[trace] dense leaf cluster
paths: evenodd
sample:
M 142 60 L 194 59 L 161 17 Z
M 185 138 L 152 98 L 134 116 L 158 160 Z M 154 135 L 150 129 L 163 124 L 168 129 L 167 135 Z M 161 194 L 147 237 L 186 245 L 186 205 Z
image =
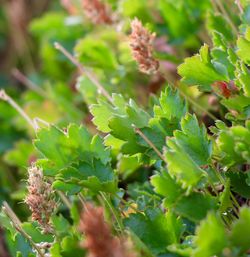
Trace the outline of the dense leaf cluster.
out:
M 39 44 L 39 57 L 41 61 L 39 71 L 30 75 L 30 79 L 34 80 L 43 93 L 28 90 L 23 92 L 19 100 L 24 111 L 32 118 L 39 117 L 39 129 L 33 131 L 25 121 L 7 103 L 1 102 L 0 153 L 2 157 L 0 163 L 0 203 L 7 201 L 21 219 L 18 229 L 4 207 L 0 215 L 0 222 L 5 231 L 5 241 L 12 257 L 35 257 L 34 244 L 49 243 L 48 257 L 88 256 L 87 252 L 81 246 L 85 239 L 78 229 L 82 202 L 89 201 L 105 208 L 106 219 L 112 226 L 114 234 L 126 236 L 131 239 L 137 256 L 160 257 L 208 257 L 212 256 L 233 257 L 250 256 L 250 210 L 249 206 L 250 192 L 250 46 L 250 4 L 246 1 L 223 1 L 163 0 L 113 1 L 108 1 L 116 17 L 114 24 L 93 25 L 84 14 L 80 1 L 70 1 L 77 13 L 70 14 L 57 4 L 47 13 L 31 22 L 28 29 Z M 17 207 L 27 193 L 24 178 L 27 178 L 27 167 L 32 164 L 38 166 L 52 186 L 59 206 L 51 218 L 53 234 L 43 234 L 37 222 L 30 221 L 28 209 L 23 205 Z M 161 71 L 152 77 L 139 73 L 136 64 L 132 59 L 127 36 L 130 32 L 129 23 L 135 16 L 152 31 L 156 31 L 155 56 L 161 62 Z M 105 89 L 111 97 L 107 99 L 86 74 L 79 71 L 64 54 L 53 47 L 55 40 L 73 53 L 74 57 Z M 20 230 L 24 231 L 32 240 L 28 240 Z

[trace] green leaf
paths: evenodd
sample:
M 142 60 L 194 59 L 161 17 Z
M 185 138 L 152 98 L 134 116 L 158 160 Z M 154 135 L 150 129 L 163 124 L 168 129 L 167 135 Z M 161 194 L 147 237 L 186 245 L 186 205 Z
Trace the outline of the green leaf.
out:
M 165 154 L 168 165 L 168 169 L 171 176 L 175 177 L 179 183 L 181 183 L 183 188 L 187 189 L 188 191 L 197 186 L 206 175 L 205 171 L 202 170 L 191 158 L 185 150 L 176 143 L 174 139 L 168 139 L 167 142 L 168 148 L 166 154 Z
M 59 215 L 53 215 L 51 218 L 51 219 L 57 238 L 62 238 L 67 235 L 70 229 L 70 225 L 67 219 L 65 219 L 61 214 Z
M 244 173 L 240 171 L 241 172 L 228 171 L 227 173 L 226 171 L 226 176 L 230 178 L 231 185 L 232 189 L 232 191 L 237 193 L 243 197 L 246 198 L 250 198 L 250 186 L 248 182 L 249 178 L 249 172 L 244 172 Z
M 208 138 L 204 124 L 200 129 L 197 118 L 194 115 L 188 114 L 181 120 L 181 127 L 182 131 L 178 131 L 178 130 L 174 132 L 175 140 L 177 144 L 181 146 L 188 154 L 197 165 L 203 165 L 208 164 L 209 159 L 211 156 L 212 147 L 211 143 L 212 142 L 208 140 Z
M 181 224 L 177 220 L 175 216 L 171 216 L 171 214 L 165 215 L 159 210 L 148 209 L 144 216 L 140 213 L 132 214 L 124 220 L 125 226 L 129 228 L 141 239 L 144 244 L 146 244 L 153 254 L 157 254 L 166 252 L 166 246 L 179 240 L 180 232 L 180 228 Z
M 225 18 L 220 14 L 214 12 L 210 12 L 208 13 L 207 22 L 207 26 L 209 31 L 213 33 L 216 32 L 222 34 L 224 38 L 228 41 L 232 41 L 234 38 L 234 34 L 233 36 L 232 30 Z
M 226 213 L 227 213 L 229 209 L 232 209 L 233 205 L 231 198 L 231 190 L 230 185 L 231 187 L 230 180 L 228 179 L 225 184 L 224 190 L 223 191 L 220 195 L 220 212 L 221 214 Z
M 167 86 L 163 92 L 162 90 L 159 100 L 159 105 L 155 105 L 154 108 L 154 117 L 165 118 L 169 120 L 175 119 L 180 120 L 185 114 L 187 110 L 187 106 L 185 102 L 181 98 L 177 90 L 176 91 L 172 90 L 170 86 Z
M 63 170 L 58 174 L 57 179 L 62 180 L 70 184 L 75 184 L 79 186 L 83 186 L 89 188 L 95 193 L 100 191 L 113 193 L 117 191 L 117 179 L 113 171 L 109 165 L 105 165 L 99 160 L 94 158 L 91 162 L 83 161 L 76 163 L 69 167 Z M 58 188 L 58 184 L 54 182 L 53 186 Z
M 62 255 L 60 253 L 60 246 L 58 242 L 54 243 L 50 249 L 50 251 L 51 257 L 62 257 Z
M 61 242 L 62 253 L 63 257 L 72 257 L 73 255 L 76 257 L 81 257 L 86 255 L 85 253 L 85 249 L 82 249 L 82 248 L 79 243 L 76 236 L 65 236 Z
M 209 46 L 205 45 L 200 49 L 200 54 L 185 59 L 185 62 L 178 67 L 178 72 L 182 77 L 182 81 L 187 84 L 190 85 L 199 85 L 202 90 L 209 91 L 210 89 L 211 84 L 212 84 L 216 81 L 228 81 L 228 79 L 227 75 L 222 73 L 216 69 L 211 60 L 211 56 L 210 56 L 208 47 Z
M 250 135 L 250 131 L 248 128 L 241 126 L 233 126 L 233 127 L 222 130 L 216 142 L 221 152 L 222 158 L 223 163 L 224 163 L 228 166 L 232 166 L 238 164 L 244 163 L 250 161 L 250 145 L 249 141 Z
M 236 75 L 239 82 L 243 89 L 244 93 L 244 94 L 246 97 L 250 97 L 250 73 L 247 67 L 242 63 L 238 63 L 238 65 L 236 67 Z
M 52 185 L 53 187 L 53 189 L 65 192 L 68 195 L 73 195 L 79 193 L 82 189 L 83 188 L 75 183 L 64 182 L 59 180 L 55 180 L 57 181 L 54 181 Z
M 60 169 L 66 166 L 79 156 L 79 154 L 86 151 L 90 151 L 89 148 L 89 143 L 91 138 L 89 134 L 83 127 L 79 127 L 73 124 L 68 127 L 67 135 L 52 125 L 48 128 L 44 128 L 38 131 L 37 138 L 34 142 L 35 147 L 47 158 L 53 162 L 55 166 L 54 169 Z
M 195 243 L 197 246 L 197 248 L 192 256 L 197 257 L 203 257 L 220 256 L 223 250 L 227 245 L 227 239 L 225 229 L 223 224 L 219 216 L 212 212 L 213 213 L 209 213 L 205 220 L 202 221 L 200 225 L 197 229 L 196 232 L 196 236 Z
M 83 63 L 89 66 L 92 66 L 106 70 L 113 70 L 117 69 L 118 65 L 115 55 L 112 50 L 105 41 L 100 40 L 100 37 L 97 41 L 95 38 L 91 37 L 86 37 L 78 42 L 75 48 L 76 55 L 79 60 Z
M 192 193 L 188 196 L 184 196 L 179 199 L 175 204 L 173 208 L 173 209 L 177 214 L 189 219 L 190 220 L 196 222 L 198 222 L 206 217 L 207 213 L 211 210 L 213 210 L 217 209 L 217 199 L 209 195 L 205 195 L 200 193 Z
M 126 104 L 125 100 L 124 99 L 121 95 L 114 94 L 112 95 L 114 106 L 116 107 L 114 107 L 105 101 L 104 100 L 100 100 L 99 99 L 98 104 L 94 104 L 90 106 L 90 111 L 91 113 L 94 117 L 92 121 L 97 127 L 97 129 L 105 133 L 110 132 L 109 124 L 109 120 L 111 119 L 114 114 L 125 115 L 126 113 L 124 108 Z
M 167 171 L 164 171 L 151 177 L 151 183 L 154 187 L 155 192 L 165 197 L 164 201 L 164 205 L 169 208 L 169 207 L 177 201 L 178 197 L 180 197 L 184 192 L 180 185 L 178 185 L 174 179 L 169 175 Z
M 34 223 L 32 223 L 24 222 L 23 224 L 22 222 L 22 227 L 25 232 L 30 236 L 35 243 L 48 242 L 53 242 L 53 237 L 52 235 L 48 235 L 42 234 L 39 228 L 38 224 Z
M 245 38 L 241 37 L 239 37 L 237 41 L 237 48 L 238 46 L 237 54 L 242 61 L 247 64 L 250 64 L 250 41 Z
M 237 247 L 241 250 L 242 253 L 250 249 L 250 239 L 249 235 L 250 231 L 250 209 L 247 207 L 242 207 L 240 211 L 239 218 L 233 225 L 230 238 L 233 245 Z
M 31 156 L 34 151 L 34 148 L 31 143 L 25 140 L 22 140 L 15 143 L 14 148 L 6 152 L 4 156 L 5 161 L 10 165 L 15 166 L 22 167 L 26 167 L 30 164 L 28 163 Z

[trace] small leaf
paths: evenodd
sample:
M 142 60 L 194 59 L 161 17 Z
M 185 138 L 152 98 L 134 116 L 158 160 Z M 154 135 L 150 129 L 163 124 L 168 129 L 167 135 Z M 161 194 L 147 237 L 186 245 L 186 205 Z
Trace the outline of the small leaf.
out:
M 203 165 L 208 164 L 208 161 L 211 155 L 212 148 L 211 141 L 208 140 L 208 138 L 204 124 L 200 129 L 197 118 L 193 115 L 187 114 L 181 121 L 181 131 L 178 131 L 178 130 L 174 132 L 175 140 L 177 143 L 179 145 L 183 148 L 197 165 Z
M 154 254 L 157 254 L 166 252 L 166 246 L 177 241 L 177 237 L 179 240 L 180 230 L 180 223 L 177 221 L 175 216 L 167 216 L 163 214 L 160 210 L 154 210 L 148 209 L 145 215 L 140 213 L 132 214 L 127 218 L 126 218 L 124 222 L 126 226 L 130 228 Z M 171 228 L 175 230 L 170 232 Z
M 196 257 L 203 257 L 220 256 L 220 255 L 223 250 L 227 245 L 227 239 L 225 229 L 223 224 L 221 220 L 217 215 L 212 212 L 213 213 L 209 213 L 205 220 L 203 220 L 198 228 L 197 227 L 196 234 L 197 236 L 195 240 L 195 244 L 197 245 L 197 249 L 194 252 L 193 256 Z
M 166 155 L 166 159 L 168 164 L 168 168 L 170 175 L 176 178 L 178 182 L 182 183 L 182 187 L 188 190 L 198 185 L 202 178 L 206 176 L 205 170 L 204 172 L 191 158 L 185 150 L 176 143 L 174 139 L 168 139 L 167 143 L 169 148 L 168 149 L 165 155 Z
M 185 59 L 185 62 L 178 67 L 178 73 L 183 77 L 182 81 L 187 84 L 190 85 L 198 85 L 202 88 L 201 89 L 205 91 L 209 91 L 210 90 L 210 86 L 216 81 L 228 81 L 228 79 L 226 75 L 219 72 L 213 64 L 209 53 L 208 47 L 209 46 L 205 45 L 200 49 L 200 54 Z
M 250 209 L 247 207 L 242 207 L 240 211 L 239 218 L 233 225 L 232 231 L 230 236 L 232 244 L 240 249 L 242 253 L 250 249 L 250 236 L 249 238 L 250 230 Z
M 179 199 L 176 203 L 173 209 L 177 214 L 187 218 L 192 221 L 197 222 L 198 222 L 206 217 L 207 213 L 211 210 L 213 210 L 217 209 L 217 199 L 208 195 L 204 195 L 200 193 L 192 193 L 188 196 L 184 196 Z
M 180 185 L 178 185 L 174 179 L 166 172 L 168 171 L 162 171 L 164 172 L 155 175 L 151 177 L 151 183 L 154 187 L 155 192 L 165 197 L 164 201 L 164 205 L 167 207 L 169 207 L 174 203 L 177 201 L 178 197 L 182 195 L 184 192 Z

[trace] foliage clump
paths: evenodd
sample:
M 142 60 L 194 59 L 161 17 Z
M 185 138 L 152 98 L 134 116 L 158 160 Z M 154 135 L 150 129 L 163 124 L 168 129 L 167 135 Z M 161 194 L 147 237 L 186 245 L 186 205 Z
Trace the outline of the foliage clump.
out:
M 250 36 L 249 1 L 241 1 L 145 0 L 93 1 L 64 0 L 54 2 L 46 13 L 32 20 L 25 29 L 31 34 L 34 45 L 28 48 L 30 54 L 36 52 L 36 58 L 18 55 L 16 64 L 23 72 L 16 70 L 13 74 L 16 82 L 7 78 L 8 84 L 25 85 L 29 89 L 20 91 L 3 86 L 0 79 L 0 117 L 1 123 L 0 132 L 0 202 L 2 206 L 0 217 L 4 254 L 12 257 L 172 257 L 246 257 L 250 256 L 250 104 L 250 75 L 249 64 Z M 7 32 L 0 26 L 0 36 Z

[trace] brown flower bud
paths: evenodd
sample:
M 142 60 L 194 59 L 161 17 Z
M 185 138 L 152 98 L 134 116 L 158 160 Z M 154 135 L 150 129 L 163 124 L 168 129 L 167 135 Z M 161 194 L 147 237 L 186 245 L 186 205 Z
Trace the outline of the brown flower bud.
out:
M 102 207 L 94 207 L 90 204 L 86 204 L 86 210 L 82 213 L 79 228 L 80 231 L 85 234 L 85 240 L 82 246 L 88 250 L 88 257 L 135 257 L 135 254 L 131 250 L 131 248 L 127 240 L 121 239 L 112 235 L 111 231 L 111 227 L 105 222 L 104 217 L 104 211 Z
M 42 228 L 44 233 L 52 233 L 52 227 L 49 222 L 51 216 L 55 210 L 56 204 L 54 197 L 54 193 L 52 189 L 51 184 L 46 181 L 45 180 L 41 169 L 35 166 L 31 166 L 28 170 L 29 175 L 28 180 L 28 194 L 25 199 L 25 202 L 29 207 L 32 213 L 32 220 L 37 221 Z
M 131 22 L 131 27 L 132 31 L 129 38 L 130 44 L 132 51 L 133 58 L 136 60 L 139 66 L 139 70 L 144 73 L 149 74 L 153 74 L 157 72 L 159 67 L 159 61 L 154 58 L 153 55 L 153 42 L 155 38 L 155 33 L 151 34 L 147 29 L 143 27 L 142 23 L 136 18 Z
M 108 5 L 104 4 L 101 0 L 82 0 L 82 4 L 84 11 L 84 13 L 89 20 L 94 24 L 112 24 L 113 22 L 113 20 L 111 10 Z

